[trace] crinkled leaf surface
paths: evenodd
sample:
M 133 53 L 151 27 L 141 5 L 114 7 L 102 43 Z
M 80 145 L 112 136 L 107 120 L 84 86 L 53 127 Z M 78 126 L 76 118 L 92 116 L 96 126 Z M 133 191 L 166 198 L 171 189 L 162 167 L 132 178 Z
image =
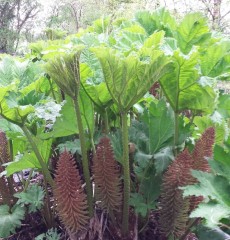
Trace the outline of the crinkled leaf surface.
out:
M 224 79 L 228 77 L 229 77 L 230 73 L 229 74 L 230 68 L 230 42 L 229 40 L 225 40 L 216 43 L 208 47 L 204 52 L 201 57 L 201 70 L 203 75 L 205 76 L 214 77 L 218 77 L 219 80 L 223 78 Z
M 39 62 L 31 62 L 28 60 L 21 60 L 11 57 L 7 56 L 0 60 L 0 85 L 6 86 L 11 84 L 15 79 L 19 80 L 19 89 L 21 89 L 30 84 L 37 79 L 39 75 L 41 72 L 41 67 Z
M 179 111 L 187 109 L 203 111 L 204 112 L 212 112 L 214 107 L 215 99 L 216 96 L 214 91 L 211 87 L 207 86 L 203 87 L 198 83 L 199 79 L 199 73 L 197 67 L 199 57 L 198 52 L 194 52 L 189 55 L 182 55 L 179 50 L 175 50 L 171 59 L 174 70 L 168 72 L 160 79 L 160 83 L 163 90 L 171 106 L 175 111 Z
M 80 140 L 78 139 L 73 140 L 75 141 L 67 141 L 64 143 L 59 144 L 57 147 L 61 154 L 62 153 L 65 151 L 67 151 L 70 152 L 73 156 L 73 154 L 77 153 L 81 155 L 81 151 Z
M 198 46 L 202 45 L 205 41 L 209 39 L 211 35 L 208 25 L 207 20 L 202 14 L 198 13 L 189 13 L 191 14 L 187 14 L 181 22 L 177 29 L 177 30 L 174 36 L 177 39 L 178 45 L 183 53 L 188 54 L 194 45 L 198 45 Z
M 171 36 L 176 27 L 176 22 L 175 20 L 166 9 L 162 8 L 158 9 L 155 12 L 151 13 L 147 11 L 143 11 L 139 12 L 135 15 L 136 20 L 145 30 L 149 35 L 153 34 L 156 30 L 163 30 L 166 32 L 166 36 Z
M 93 51 L 99 59 L 102 66 L 105 81 L 108 89 L 114 101 L 118 107 L 120 112 L 124 112 L 129 110 L 131 106 L 137 102 L 150 88 L 155 81 L 159 80 L 164 74 L 170 70 L 168 66 L 169 63 L 161 51 L 155 51 L 150 59 L 145 61 L 141 61 L 138 56 L 133 54 L 126 57 L 120 53 L 112 49 L 104 47 L 100 47 L 98 48 L 94 48 Z
M 9 236 L 11 233 L 15 233 L 16 228 L 21 226 L 21 222 L 24 218 L 25 213 L 25 209 L 23 207 L 16 205 L 10 211 L 9 206 L 5 205 L 1 205 L 0 208 L 0 237 L 4 238 Z

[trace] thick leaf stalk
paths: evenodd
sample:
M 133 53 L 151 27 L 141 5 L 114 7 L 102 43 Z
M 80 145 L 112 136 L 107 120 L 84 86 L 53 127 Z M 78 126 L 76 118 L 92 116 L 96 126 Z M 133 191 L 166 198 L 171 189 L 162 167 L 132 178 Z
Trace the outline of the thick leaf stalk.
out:
M 82 156 L 82 160 L 84 179 L 85 179 L 87 196 L 87 200 L 89 207 L 89 213 L 91 217 L 93 214 L 93 196 L 92 187 L 90 179 L 89 164 L 87 154 L 86 142 L 84 132 L 82 120 L 80 110 L 79 101 L 78 103 L 78 98 L 74 98 L 73 100 L 76 114 L 78 127 L 79 131 L 79 136 L 81 148 Z
M 123 204 L 123 208 L 122 227 L 122 231 L 123 235 L 127 235 L 129 230 L 129 208 L 130 188 L 130 171 L 129 160 L 128 133 L 127 115 L 126 113 L 122 113 L 121 115 L 122 123 L 122 134 L 123 154 L 123 164 L 124 184 L 124 189 Z
M 23 131 L 26 137 L 31 145 L 34 152 L 42 168 L 42 172 L 46 180 L 51 186 L 53 189 L 54 183 L 53 179 L 46 164 L 37 147 L 37 146 L 32 137 L 31 134 L 25 125 L 24 125 L 20 127 Z

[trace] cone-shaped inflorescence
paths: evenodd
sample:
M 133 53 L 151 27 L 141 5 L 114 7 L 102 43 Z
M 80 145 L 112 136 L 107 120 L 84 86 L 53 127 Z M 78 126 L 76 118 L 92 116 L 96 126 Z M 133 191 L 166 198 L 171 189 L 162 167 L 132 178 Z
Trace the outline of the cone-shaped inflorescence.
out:
M 6 181 L 4 177 L 0 177 L 0 198 L 2 198 L 2 203 L 5 204 L 9 205 L 9 206 L 11 205 L 11 201 L 12 197 L 9 191 L 9 189 Z M 0 166 L 0 171 L 1 173 L 3 169 Z
M 82 185 L 81 179 L 77 167 L 76 169 L 75 161 L 72 156 L 66 151 L 61 154 L 58 162 L 56 174 L 55 179 L 54 196 L 56 200 L 58 214 L 60 218 L 63 223 L 71 232 L 75 232 L 82 229 L 86 227 L 89 219 L 88 214 L 86 195 L 83 190 Z
M 195 208 L 200 201 L 203 199 L 199 197 L 189 197 L 183 198 L 182 194 L 182 190 L 178 189 L 180 187 L 193 184 L 197 181 L 191 174 L 191 170 L 209 171 L 208 162 L 206 158 L 212 156 L 212 150 L 214 142 L 215 137 L 215 133 L 213 128 L 208 128 L 202 135 L 195 145 L 194 149 L 191 155 L 186 148 L 182 153 L 180 153 L 174 161 L 169 167 L 163 177 L 162 190 L 160 208 L 160 226 L 162 234 L 168 237 L 168 236 L 172 235 L 176 237 L 180 237 L 185 231 L 187 226 L 189 213 Z
M 211 157 L 213 153 L 213 148 L 215 137 L 215 132 L 214 128 L 210 127 L 203 133 L 201 137 L 196 143 L 192 154 L 193 158 L 193 168 L 194 170 L 198 170 L 206 172 L 210 172 L 210 168 L 207 159 Z M 190 196 L 190 212 L 195 209 L 198 205 L 203 199 L 203 197 L 202 196 L 198 197 L 194 196 Z M 197 181 L 194 177 L 193 179 L 193 183 L 190 184 L 192 184 L 197 182 Z
M 190 205 L 189 198 L 183 199 L 182 191 L 178 188 L 191 183 L 192 177 L 190 173 L 190 168 L 191 170 L 193 160 L 190 154 L 187 149 L 179 154 L 174 162 L 170 166 L 167 171 L 164 175 L 163 179 L 161 201 L 160 205 L 161 209 L 160 214 L 160 224 L 162 233 L 168 237 L 171 233 L 172 234 L 177 237 L 181 236 L 185 231 L 188 218 L 188 213 Z
M 93 167 L 95 186 L 95 196 L 97 200 L 101 202 L 103 208 L 108 210 L 111 214 L 111 211 L 120 211 L 122 204 L 122 192 L 121 185 L 120 172 L 118 164 L 114 157 L 114 155 L 110 140 L 108 137 L 102 137 L 97 147 L 96 154 L 93 159 Z
M 0 165 L 1 165 L 10 161 L 10 157 L 9 153 L 8 142 L 6 136 L 4 132 L 0 130 Z
M 7 180 L 7 178 L 2 176 L 1 178 L 0 176 L 0 194 L 3 200 L 3 203 L 6 204 L 10 206 L 12 202 L 14 191 L 13 186 L 13 182 L 12 178 L 9 177 Z M 5 163 L 6 163 L 10 161 L 10 156 L 7 138 L 5 133 L 4 132 L 0 130 L 0 173 L 4 171 L 6 169 L 1 165 Z
M 203 133 L 201 137 L 196 143 L 192 154 L 194 162 L 193 165 L 193 169 L 198 170 L 205 171 L 209 171 L 210 169 L 209 165 L 208 164 L 207 158 L 209 158 L 212 156 L 213 152 L 212 150 L 213 148 L 215 137 L 215 132 L 214 128 L 210 127 Z

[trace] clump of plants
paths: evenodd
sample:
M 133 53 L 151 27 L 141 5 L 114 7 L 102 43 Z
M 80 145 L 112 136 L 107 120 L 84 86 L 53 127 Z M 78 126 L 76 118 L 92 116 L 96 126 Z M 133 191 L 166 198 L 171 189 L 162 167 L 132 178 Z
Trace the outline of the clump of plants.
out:
M 187 239 L 192 233 L 196 240 L 201 236 L 207 240 L 209 229 L 218 229 L 218 234 L 227 236 L 229 225 L 229 185 L 228 181 L 229 157 L 229 95 L 220 93 L 216 87 L 216 81 L 228 81 L 230 77 L 229 71 L 230 41 L 222 37 L 217 37 L 210 31 L 205 17 L 198 13 L 187 14 L 179 23 L 166 9 L 159 9 L 154 12 L 138 12 L 133 20 L 121 19 L 111 22 L 111 26 L 98 28 L 104 21 L 99 21 L 84 31 L 61 40 L 33 43 L 31 47 L 31 53 L 22 58 L 2 56 L 0 62 L 0 192 L 0 237 L 6 238 L 22 229 L 22 223 L 40 217 L 44 228 L 30 239 L 66 239 L 104 239 L 148 239 L 148 235 L 160 239 Z M 28 168 L 28 177 L 24 175 Z

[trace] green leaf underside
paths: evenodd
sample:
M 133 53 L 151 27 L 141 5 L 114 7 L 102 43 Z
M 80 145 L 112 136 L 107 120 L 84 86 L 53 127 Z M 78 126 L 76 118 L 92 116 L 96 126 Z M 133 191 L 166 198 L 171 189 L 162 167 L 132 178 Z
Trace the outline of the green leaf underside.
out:
M 149 62 L 140 61 L 138 56 L 132 55 L 125 57 L 115 51 L 115 50 L 103 47 L 95 48 L 94 47 L 93 51 L 99 59 L 101 63 L 104 75 L 104 78 L 108 89 L 114 101 L 118 107 L 121 112 L 125 112 L 129 110 L 131 106 L 137 102 L 150 88 L 155 81 L 156 81 L 170 69 L 165 67 L 168 65 L 168 62 L 160 51 L 156 51 L 154 56 L 150 58 Z
M 194 110 L 198 110 L 206 112 L 212 112 L 214 105 L 214 101 L 216 96 L 214 91 L 211 87 L 207 86 L 203 87 L 198 83 L 199 77 L 197 66 L 198 62 L 198 52 L 194 52 L 188 56 L 182 56 L 180 52 L 176 50 L 172 58 L 172 65 L 174 70 L 167 73 L 160 80 L 161 86 L 164 92 L 174 111 L 181 111 L 187 109 Z

